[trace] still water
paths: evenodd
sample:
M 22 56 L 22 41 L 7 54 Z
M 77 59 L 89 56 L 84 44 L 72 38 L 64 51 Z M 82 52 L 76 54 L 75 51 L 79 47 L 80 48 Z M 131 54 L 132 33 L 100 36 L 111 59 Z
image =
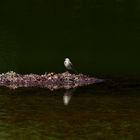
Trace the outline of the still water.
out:
M 97 140 L 102 139 L 106 140 L 111 139 L 118 140 L 132 140 L 140 138 L 139 129 L 140 131 L 140 101 L 139 103 L 140 95 L 140 81 L 132 78 L 114 79 L 107 79 L 106 82 L 90 86 L 80 88 L 70 91 L 61 90 L 57 91 L 50 91 L 46 89 L 35 89 L 31 88 L 25 89 L 10 90 L 6 88 L 0 88 L 0 139 L 3 140 L 59 140 L 65 139 L 70 140 L 86 140 L 84 139 L 93 140 Z M 71 99 L 68 105 L 64 105 L 64 95 L 70 94 Z
M 68 1 L 47 0 L 37 1 L 25 0 L 23 1 L 14 0 L 12 1 L 1 2 L 0 7 L 0 20 L 1 18 L 0 27 L 0 72 L 5 72 L 11 70 L 21 73 L 27 73 L 34 72 L 32 73 L 56 72 L 64 72 L 63 62 L 65 57 L 69 57 L 76 67 L 78 71 L 88 73 L 128 73 L 139 73 L 140 69 L 138 62 L 140 58 L 139 54 L 140 38 L 140 3 L 136 0 L 132 1 L 120 0 L 105 0 L 107 1 L 99 0 L 92 0 L 84 1 L 85 0 Z

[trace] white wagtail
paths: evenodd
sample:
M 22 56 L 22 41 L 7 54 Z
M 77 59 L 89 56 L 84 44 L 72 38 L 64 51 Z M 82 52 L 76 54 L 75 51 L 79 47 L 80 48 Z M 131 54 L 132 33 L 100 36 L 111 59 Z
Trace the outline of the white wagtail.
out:
M 73 65 L 70 60 L 69 58 L 65 58 L 64 65 L 66 68 L 67 69 L 73 71 L 77 73 L 77 71 L 73 66 Z

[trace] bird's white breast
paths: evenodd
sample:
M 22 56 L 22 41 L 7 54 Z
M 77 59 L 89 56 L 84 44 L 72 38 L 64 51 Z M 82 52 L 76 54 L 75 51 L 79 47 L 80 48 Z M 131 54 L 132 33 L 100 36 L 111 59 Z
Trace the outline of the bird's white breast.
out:
M 64 63 L 64 64 L 67 69 L 71 69 L 71 63 L 70 62 L 65 60 Z

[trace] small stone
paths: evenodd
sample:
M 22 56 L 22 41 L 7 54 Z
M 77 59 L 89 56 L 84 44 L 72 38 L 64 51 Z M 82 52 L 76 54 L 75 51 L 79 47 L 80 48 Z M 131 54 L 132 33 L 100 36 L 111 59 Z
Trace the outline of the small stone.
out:
M 47 88 L 51 90 L 63 88 L 67 89 L 74 88 L 80 86 L 82 86 L 95 83 L 100 81 L 103 82 L 103 80 L 97 79 L 93 77 L 89 77 L 85 75 L 81 74 L 72 74 L 68 72 L 60 73 L 57 74 L 53 73 L 53 72 L 46 75 L 41 75 L 33 74 L 28 74 L 24 75 L 18 74 L 12 71 L 9 72 L 0 74 L 0 86 L 6 86 L 10 88 L 11 89 L 15 89 L 19 87 L 36 87 Z

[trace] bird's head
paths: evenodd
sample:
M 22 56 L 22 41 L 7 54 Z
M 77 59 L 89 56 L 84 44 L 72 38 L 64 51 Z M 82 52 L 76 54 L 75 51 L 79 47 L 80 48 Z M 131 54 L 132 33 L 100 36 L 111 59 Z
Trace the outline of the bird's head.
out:
M 70 61 L 69 58 L 65 58 L 65 61 Z

